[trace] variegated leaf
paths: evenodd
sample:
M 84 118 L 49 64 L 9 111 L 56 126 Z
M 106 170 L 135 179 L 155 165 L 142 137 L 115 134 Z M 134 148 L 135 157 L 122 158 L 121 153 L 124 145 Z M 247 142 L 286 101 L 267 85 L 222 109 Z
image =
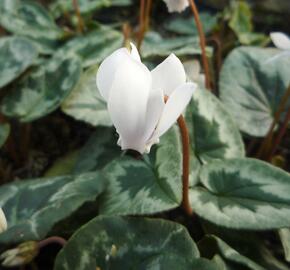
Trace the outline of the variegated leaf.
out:
M 104 187 L 103 182 L 103 178 L 97 173 L 83 174 L 76 176 L 66 176 L 28 180 L 16 182 L 0 187 L 0 205 L 5 213 L 8 223 L 8 230 L 0 234 L 0 244 L 7 244 L 16 243 L 29 240 L 38 240 L 45 237 L 56 223 L 68 217 L 86 202 L 93 201 L 102 192 Z
M 47 62 L 38 69 L 36 69 L 33 73 L 29 74 L 15 85 L 14 89 L 6 96 L 2 102 L 1 111 L 6 115 L 10 117 L 16 118 L 23 122 L 29 122 L 44 116 L 56 109 L 77 83 L 81 72 L 81 63 L 78 57 L 74 56 L 70 56 L 70 58 L 55 58 Z
M 93 66 L 82 74 L 79 82 L 74 88 L 70 94 L 61 105 L 62 110 L 67 114 L 75 118 L 76 119 L 84 121 L 92 125 L 96 126 L 100 125 L 105 126 L 110 126 L 112 125 L 105 100 L 102 98 L 96 86 L 96 74 L 99 66 Z
M 195 244 L 184 227 L 179 224 L 159 219 L 114 217 L 103 217 L 101 216 L 94 219 L 77 231 L 58 255 L 55 264 L 54 270 L 67 270 L 116 269 L 127 269 L 150 270 L 157 269 L 161 270 L 174 269 L 189 269 L 212 270 L 216 268 L 205 268 L 204 265 L 208 265 L 207 261 L 199 259 L 199 252 Z
M 36 48 L 33 43 L 28 40 L 24 38 L 18 37 L 6 37 L 4 38 L 0 38 L 0 88 L 6 85 L 11 82 L 30 66 L 31 66 L 36 59 L 38 54 Z

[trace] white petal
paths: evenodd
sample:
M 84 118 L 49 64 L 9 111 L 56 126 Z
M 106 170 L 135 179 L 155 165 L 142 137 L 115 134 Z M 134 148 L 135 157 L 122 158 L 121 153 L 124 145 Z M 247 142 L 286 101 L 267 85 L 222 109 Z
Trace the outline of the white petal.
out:
M 149 96 L 149 92 L 151 88 L 151 75 L 146 66 L 129 57 L 121 64 L 115 74 L 114 81 L 111 88 L 108 103 L 108 108 L 112 121 L 116 128 L 121 138 L 120 142 L 122 149 L 133 149 L 143 153 L 145 148 L 145 144 L 143 136 L 146 122 L 146 117 L 147 103 Z
M 0 233 L 6 230 L 7 228 L 7 221 L 4 213 L 2 209 L 0 207 Z
M 189 4 L 188 0 L 165 0 L 164 1 L 167 5 L 169 13 L 170 12 L 182 12 Z
M 181 115 L 183 111 L 190 101 L 195 90 L 196 90 L 197 86 L 195 83 L 185 83 L 177 88 L 168 99 L 163 111 L 162 115 L 155 132 L 154 133 L 153 138 L 159 137 L 163 135 L 175 122 L 180 115 Z
M 160 88 L 159 90 L 155 89 L 155 90 L 151 89 L 149 98 L 147 106 L 146 117 L 146 122 L 144 132 L 144 137 L 145 141 L 149 140 L 153 134 L 153 133 L 157 126 L 158 122 L 160 119 L 165 105 L 163 92 L 162 92 Z
M 290 38 L 288 36 L 281 32 L 273 32 L 269 34 L 275 46 L 280 49 L 285 50 L 290 50 Z
M 165 93 L 163 94 L 169 95 L 180 85 L 186 82 L 186 74 L 183 66 L 180 60 L 173 54 L 169 55 L 164 61 L 151 71 L 152 77 L 152 88 L 155 89 L 160 89 Z
M 133 43 L 130 43 L 131 47 L 131 56 L 137 61 L 141 62 L 141 59 L 138 51 L 136 47 Z
M 119 49 L 114 52 L 103 61 L 100 66 L 97 73 L 96 80 L 97 86 L 103 98 L 107 101 L 109 96 L 109 94 L 112 84 L 116 71 L 121 63 L 125 61 L 128 57 L 130 57 L 129 51 L 125 48 L 120 48 L 122 49 Z

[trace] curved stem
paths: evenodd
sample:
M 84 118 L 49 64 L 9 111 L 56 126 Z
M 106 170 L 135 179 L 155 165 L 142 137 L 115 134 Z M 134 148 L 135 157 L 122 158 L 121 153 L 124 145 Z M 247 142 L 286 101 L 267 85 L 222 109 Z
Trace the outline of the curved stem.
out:
M 54 237 L 50 237 L 39 242 L 38 243 L 38 248 L 40 249 L 50 244 L 56 243 L 62 246 L 62 247 L 68 242 L 65 239 L 57 236 L 52 236 Z
M 84 31 L 84 26 L 83 19 L 82 19 L 78 3 L 78 0 L 73 0 L 73 6 L 77 17 L 78 23 L 78 31 L 79 33 L 83 33 Z
M 139 31 L 138 36 L 137 47 L 138 51 L 140 51 L 141 45 L 143 40 L 145 28 L 145 19 L 144 21 L 145 15 L 145 0 L 140 0 L 140 4 L 139 25 Z
M 202 26 L 197 8 L 195 4 L 194 0 L 188 0 L 190 4 L 194 17 L 194 18 L 197 28 L 199 36 L 200 43 L 202 54 L 202 59 L 205 76 L 206 86 L 206 87 L 209 91 L 211 88 L 210 81 L 210 77 L 208 61 L 206 55 L 206 44 L 205 37 Z
M 186 124 L 184 117 L 180 115 L 177 121 L 181 134 L 182 141 L 183 155 L 183 173 L 182 175 L 183 187 L 182 206 L 188 215 L 192 215 L 192 210 L 190 205 L 189 196 L 189 175 L 190 155 L 190 143 L 188 130 Z

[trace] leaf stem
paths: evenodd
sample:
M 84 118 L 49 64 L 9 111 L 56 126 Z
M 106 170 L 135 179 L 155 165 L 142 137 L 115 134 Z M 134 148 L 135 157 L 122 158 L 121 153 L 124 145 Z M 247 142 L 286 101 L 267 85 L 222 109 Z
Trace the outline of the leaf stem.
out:
M 180 115 L 177 121 L 180 130 L 182 142 L 183 154 L 183 172 L 182 177 L 183 187 L 182 206 L 187 214 L 191 216 L 193 212 L 190 205 L 189 196 L 189 173 L 190 153 L 190 143 L 188 130 L 186 124 L 184 117 Z
M 283 124 L 279 130 L 278 134 L 273 144 L 273 146 L 270 154 L 268 160 L 270 160 L 273 155 L 274 155 L 276 151 L 278 146 L 280 145 L 281 141 L 284 136 L 286 132 L 288 127 L 288 123 L 290 122 L 290 107 L 289 109 L 286 116 L 284 121 Z
M 77 28 L 79 33 L 83 33 L 84 31 L 84 23 L 82 18 L 81 15 L 79 7 L 78 0 L 71 0 L 73 1 L 73 5 L 75 12 L 75 13 L 77 17 L 78 23 Z
M 202 55 L 202 59 L 205 76 L 206 89 L 211 90 L 210 77 L 209 66 L 208 61 L 206 55 L 206 42 L 205 37 L 202 26 L 197 8 L 195 4 L 194 0 L 188 0 L 190 4 L 194 17 L 194 18 L 197 28 L 199 36 L 200 43 Z
M 261 144 L 257 154 L 256 157 L 259 158 L 260 158 L 268 151 L 271 144 L 273 138 L 273 134 L 275 126 L 276 126 L 279 121 L 281 115 L 287 104 L 288 100 L 290 96 L 290 84 L 287 90 L 281 99 L 281 102 L 276 112 L 275 111 L 274 119 L 272 123 L 266 136 Z
M 40 249 L 50 244 L 56 243 L 62 246 L 63 248 L 67 242 L 64 238 L 57 236 L 53 236 L 51 237 L 50 237 L 39 242 L 38 243 L 38 248 Z

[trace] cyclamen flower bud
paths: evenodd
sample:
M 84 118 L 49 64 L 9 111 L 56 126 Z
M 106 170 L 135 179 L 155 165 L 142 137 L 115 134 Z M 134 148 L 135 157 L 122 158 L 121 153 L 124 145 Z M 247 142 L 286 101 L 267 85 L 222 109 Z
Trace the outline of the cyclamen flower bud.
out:
M 2 209 L 0 207 L 0 233 L 6 230 L 7 228 L 7 223 L 5 215 Z
M 24 265 L 31 262 L 37 255 L 38 253 L 38 246 L 37 242 L 33 241 L 29 241 L 21 244 L 17 247 L 13 249 L 8 250 L 5 252 L 1 254 L 0 259 L 3 260 L 2 265 L 2 266 L 9 267 L 14 267 Z

